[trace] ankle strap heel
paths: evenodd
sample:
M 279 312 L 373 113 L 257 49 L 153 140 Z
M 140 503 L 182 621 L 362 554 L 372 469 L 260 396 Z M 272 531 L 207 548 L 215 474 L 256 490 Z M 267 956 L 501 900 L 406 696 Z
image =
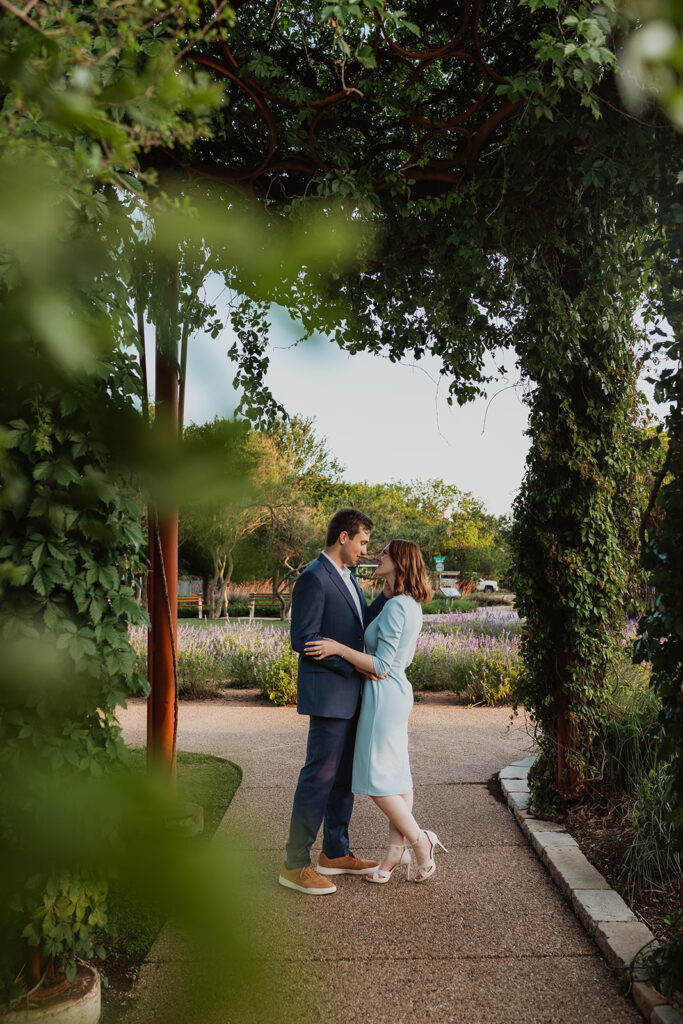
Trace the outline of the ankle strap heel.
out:
M 448 852 L 435 833 L 429 830 L 422 830 L 419 837 L 426 836 L 430 845 L 430 850 L 429 857 L 425 862 L 417 864 L 417 873 L 412 880 L 417 883 L 423 882 L 434 875 L 436 871 L 436 864 L 434 858 L 434 853 L 438 847 L 446 853 Z M 413 852 L 414 850 L 415 844 L 412 844 Z

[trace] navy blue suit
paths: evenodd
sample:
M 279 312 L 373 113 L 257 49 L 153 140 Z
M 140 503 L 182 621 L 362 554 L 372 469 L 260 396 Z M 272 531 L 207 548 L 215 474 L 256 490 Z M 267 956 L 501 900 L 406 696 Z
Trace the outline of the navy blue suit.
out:
M 359 616 L 353 599 L 339 573 L 327 557 L 321 554 L 301 575 L 294 588 L 291 621 L 291 646 L 300 655 L 298 673 L 298 713 L 310 716 L 306 761 L 301 771 L 294 798 L 286 862 L 290 870 L 310 864 L 310 849 L 324 821 L 323 852 L 330 858 L 342 857 L 349 851 L 348 826 L 353 806 L 351 786 L 353 756 L 363 676 L 345 659 L 335 655 L 318 661 L 302 653 L 307 641 L 327 637 L 363 652 L 365 628 L 380 612 L 387 599 L 382 594 L 368 607 L 358 584 L 352 580 L 359 596 L 363 620 Z

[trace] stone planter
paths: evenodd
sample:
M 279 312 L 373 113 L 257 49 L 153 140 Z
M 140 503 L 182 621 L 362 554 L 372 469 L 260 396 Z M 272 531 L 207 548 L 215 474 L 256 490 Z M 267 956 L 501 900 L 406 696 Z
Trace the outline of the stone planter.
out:
M 97 1024 L 101 1014 L 101 989 L 99 972 L 94 968 L 85 964 L 80 964 L 74 982 L 68 989 L 51 996 L 46 994 L 38 1000 L 32 1000 L 28 1009 L 24 1006 L 7 1011 L 0 1010 L 0 1020 L 5 1024 Z

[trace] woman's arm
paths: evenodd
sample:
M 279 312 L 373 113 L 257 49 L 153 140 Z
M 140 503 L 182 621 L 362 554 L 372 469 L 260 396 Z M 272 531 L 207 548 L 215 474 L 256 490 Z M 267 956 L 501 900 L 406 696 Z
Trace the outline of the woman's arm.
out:
M 337 655 L 350 663 L 363 674 L 376 679 L 374 661 L 372 656 L 344 645 L 332 639 L 325 638 L 320 640 L 314 640 L 307 642 L 304 648 L 304 653 L 318 661 L 333 655 Z
M 291 646 L 297 653 L 303 653 L 307 640 L 321 638 L 321 627 L 324 604 L 324 594 L 323 585 L 313 572 L 305 572 L 299 578 L 294 588 L 293 594 L 290 633 Z M 352 675 L 354 667 L 346 661 L 338 657 L 332 657 L 324 663 L 326 667 L 346 678 Z

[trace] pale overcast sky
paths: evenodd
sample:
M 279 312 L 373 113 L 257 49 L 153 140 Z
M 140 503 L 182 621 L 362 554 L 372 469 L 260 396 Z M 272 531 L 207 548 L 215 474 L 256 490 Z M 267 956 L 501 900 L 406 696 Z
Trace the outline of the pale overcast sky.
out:
M 504 361 L 510 377 L 491 388 L 488 397 L 461 408 L 446 404 L 447 380 L 443 377 L 437 389 L 439 360 L 425 359 L 418 364 L 395 364 L 382 357 L 367 354 L 349 355 L 322 338 L 291 347 L 299 334 L 284 313 L 275 310 L 271 335 L 271 362 L 267 380 L 273 392 L 289 413 L 315 417 L 317 433 L 327 438 L 329 448 L 345 467 L 348 481 L 387 482 L 397 480 L 440 478 L 482 499 L 488 511 L 497 515 L 509 512 L 523 476 L 528 443 L 526 435 L 527 413 L 519 387 L 508 387 L 516 380 L 511 355 Z M 227 357 L 232 334 L 229 327 L 218 340 L 200 334 L 190 339 L 185 422 L 203 423 L 217 416 L 230 416 L 238 403 L 232 385 L 234 370 Z

